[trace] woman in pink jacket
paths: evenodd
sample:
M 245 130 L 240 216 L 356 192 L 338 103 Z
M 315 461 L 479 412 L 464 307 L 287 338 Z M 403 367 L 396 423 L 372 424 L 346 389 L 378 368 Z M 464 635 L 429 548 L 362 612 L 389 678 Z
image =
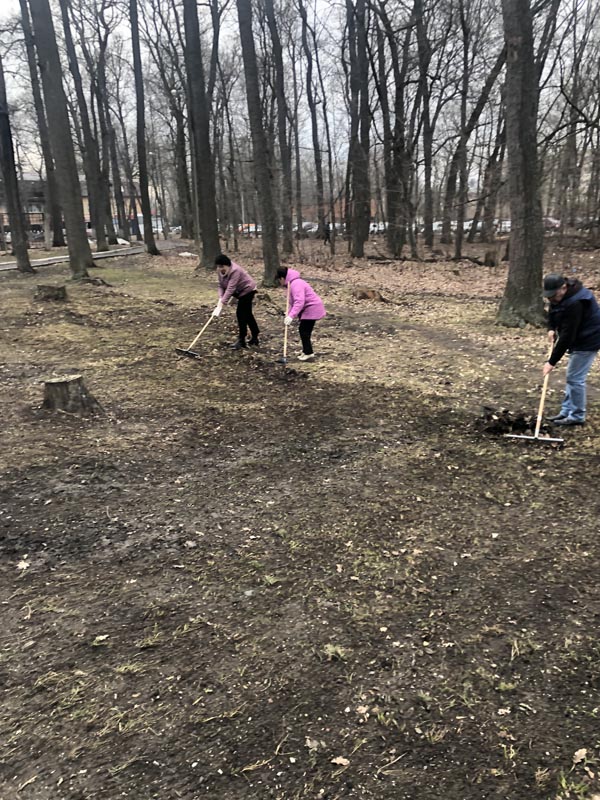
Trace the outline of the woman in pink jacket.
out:
M 257 292 L 257 285 L 253 278 L 240 266 L 231 260 L 226 255 L 220 254 L 215 260 L 218 276 L 218 288 L 219 300 L 213 312 L 213 317 L 218 317 L 224 307 L 232 297 L 237 298 L 237 308 L 236 313 L 239 331 L 238 341 L 232 345 L 232 349 L 246 349 L 248 344 L 252 346 L 259 346 L 259 328 L 253 314 L 252 305 L 254 297 Z M 248 327 L 252 337 L 246 342 Z
M 305 280 L 301 279 L 298 271 L 284 267 L 276 271 L 280 286 L 289 286 L 289 305 L 287 315 L 283 323 L 288 327 L 295 318 L 299 318 L 299 334 L 301 339 L 303 352 L 298 359 L 302 361 L 313 361 L 314 355 L 311 340 L 312 331 L 317 320 L 321 319 L 327 314 L 322 300 Z

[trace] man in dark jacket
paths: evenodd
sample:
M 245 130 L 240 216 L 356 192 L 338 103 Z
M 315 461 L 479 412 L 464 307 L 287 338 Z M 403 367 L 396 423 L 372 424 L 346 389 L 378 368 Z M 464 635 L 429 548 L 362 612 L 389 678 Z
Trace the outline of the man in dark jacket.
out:
M 586 379 L 600 347 L 600 308 L 592 292 L 576 279 L 569 279 L 557 274 L 550 274 L 544 277 L 544 289 L 543 294 L 550 302 L 548 317 L 548 338 L 554 345 L 551 353 L 542 370 L 545 377 L 555 366 L 566 352 L 570 353 L 567 370 L 565 394 L 559 414 L 552 419 L 554 424 L 563 426 L 584 425 L 586 411 Z

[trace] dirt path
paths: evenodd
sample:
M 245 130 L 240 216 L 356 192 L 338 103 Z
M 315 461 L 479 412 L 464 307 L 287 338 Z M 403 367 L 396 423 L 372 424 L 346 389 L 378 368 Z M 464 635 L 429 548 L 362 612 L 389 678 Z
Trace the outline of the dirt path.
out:
M 35 304 L 31 279 L 2 275 L 0 361 L 3 439 L 0 494 L 1 707 L 0 796 L 5 800 L 152 798 L 429 800 L 469 798 L 591 798 L 598 790 L 599 593 L 597 588 L 600 407 L 595 367 L 589 425 L 568 433 L 564 450 L 534 447 L 483 437 L 475 426 L 483 404 L 535 410 L 544 343 L 538 331 L 508 331 L 494 326 L 495 300 L 504 279 L 466 264 L 370 266 L 301 265 L 323 296 L 330 314 L 315 330 L 316 363 L 280 366 L 282 293 L 264 291 L 256 306 L 263 344 L 259 353 L 231 353 L 235 319 L 229 310 L 202 338 L 201 360 L 177 359 L 172 348 L 189 343 L 215 303 L 212 277 L 193 277 L 187 260 L 170 253 L 159 261 L 140 257 L 125 266 L 113 263 L 99 273 L 110 286 L 69 286 L 69 304 Z M 90 419 L 40 412 L 42 378 L 79 371 L 107 413 Z M 351 291 L 360 284 L 378 289 L 391 303 L 353 300 Z M 563 375 L 554 384 L 548 404 L 555 407 Z

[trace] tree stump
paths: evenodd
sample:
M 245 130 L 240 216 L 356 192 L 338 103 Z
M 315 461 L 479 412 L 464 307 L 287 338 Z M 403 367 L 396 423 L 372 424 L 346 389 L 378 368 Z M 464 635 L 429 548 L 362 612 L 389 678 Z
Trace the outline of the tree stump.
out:
M 103 413 L 103 409 L 97 400 L 90 394 L 85 386 L 81 375 L 70 375 L 44 381 L 44 397 L 42 408 L 50 410 L 58 410 L 70 413 L 83 415 L 88 414 L 98 414 Z
M 44 301 L 48 300 L 59 301 L 67 300 L 66 286 L 38 285 L 36 291 L 34 298 L 36 300 Z

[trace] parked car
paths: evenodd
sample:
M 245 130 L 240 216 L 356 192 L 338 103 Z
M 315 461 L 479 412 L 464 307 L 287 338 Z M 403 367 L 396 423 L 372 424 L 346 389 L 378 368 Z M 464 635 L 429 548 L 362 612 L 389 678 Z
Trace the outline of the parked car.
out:
M 496 219 L 494 223 L 496 228 L 497 233 L 511 233 L 511 220 L 507 219 Z
M 381 222 L 371 222 L 370 224 L 369 233 L 372 235 L 385 233 L 389 223 Z
M 559 219 L 547 216 L 543 218 L 544 230 L 548 231 L 561 229 L 561 222 Z
M 260 235 L 262 232 L 262 227 L 260 224 L 250 223 L 242 223 L 238 228 L 238 232 L 247 235 Z

